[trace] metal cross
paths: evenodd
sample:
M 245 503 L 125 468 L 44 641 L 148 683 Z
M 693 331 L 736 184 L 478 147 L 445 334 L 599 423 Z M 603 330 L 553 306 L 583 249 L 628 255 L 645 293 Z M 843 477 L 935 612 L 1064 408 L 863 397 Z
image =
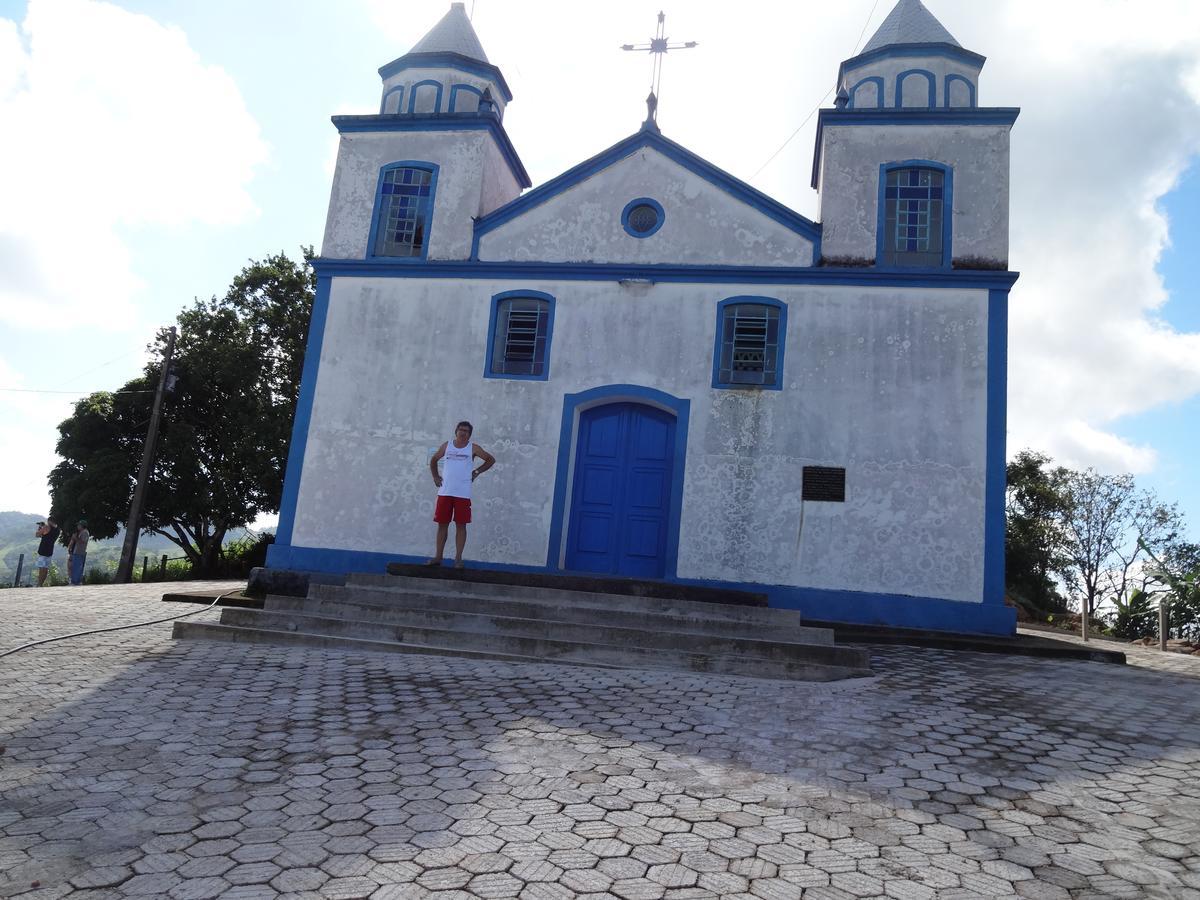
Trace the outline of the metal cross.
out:
M 647 100 L 648 106 L 648 122 L 655 122 L 657 113 L 657 101 L 661 88 L 662 61 L 665 54 L 671 49 L 687 49 L 696 47 L 699 43 L 694 41 L 671 44 L 665 34 L 665 13 L 660 11 L 658 15 L 656 36 L 646 44 L 625 44 L 620 48 L 626 51 L 647 51 L 653 56 L 651 94 Z

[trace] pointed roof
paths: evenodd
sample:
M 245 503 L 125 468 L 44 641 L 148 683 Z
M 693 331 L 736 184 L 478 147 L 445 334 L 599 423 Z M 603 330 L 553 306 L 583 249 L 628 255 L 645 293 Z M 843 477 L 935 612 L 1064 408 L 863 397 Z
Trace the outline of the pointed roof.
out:
M 463 2 L 453 2 L 450 9 L 436 25 L 410 49 L 409 53 L 453 53 L 483 62 L 489 61 L 468 17 Z
M 956 47 L 961 46 L 948 31 L 919 0 L 900 0 L 861 52 L 863 54 L 891 45 L 908 44 L 945 43 Z

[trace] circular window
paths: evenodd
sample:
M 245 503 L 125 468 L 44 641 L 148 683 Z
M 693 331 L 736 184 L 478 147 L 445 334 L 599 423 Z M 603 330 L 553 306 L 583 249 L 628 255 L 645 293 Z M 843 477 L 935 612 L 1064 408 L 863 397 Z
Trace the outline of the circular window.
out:
M 659 203 L 649 198 L 638 198 L 628 203 L 622 213 L 622 224 L 626 232 L 635 238 L 645 238 L 655 233 L 662 226 L 665 216 L 663 208 Z

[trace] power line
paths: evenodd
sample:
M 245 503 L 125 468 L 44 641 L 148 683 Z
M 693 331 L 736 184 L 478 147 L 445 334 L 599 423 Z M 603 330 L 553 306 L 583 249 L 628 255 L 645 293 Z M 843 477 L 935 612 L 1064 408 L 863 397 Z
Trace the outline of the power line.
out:
M 763 171 L 786 147 L 807 124 L 815 113 L 820 109 L 835 89 L 830 88 L 807 115 L 801 123 L 771 156 L 750 176 L 751 180 Z M 855 44 L 855 49 L 851 56 L 857 55 L 859 47 L 877 7 L 879 0 L 874 0 L 873 4 L 858 38 Z
M 89 395 L 95 393 L 105 393 L 114 395 L 119 394 L 137 394 L 156 393 L 152 390 L 86 391 L 74 391 L 39 389 L 31 389 L 4 387 L 0 387 L 0 391 L 9 392 L 19 392 L 49 394 L 78 395 Z

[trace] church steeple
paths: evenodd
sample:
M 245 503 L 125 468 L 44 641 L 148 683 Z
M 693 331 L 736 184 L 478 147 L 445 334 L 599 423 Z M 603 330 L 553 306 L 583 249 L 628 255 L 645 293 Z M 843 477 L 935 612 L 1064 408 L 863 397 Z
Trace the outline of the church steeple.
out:
M 900 0 L 858 55 L 842 63 L 838 79 L 838 90 L 846 92 L 848 109 L 887 108 L 972 108 L 977 106 L 978 77 L 985 61 L 984 57 L 963 48 L 953 36 L 919 0 Z
M 499 69 L 490 63 L 462 2 L 452 2 L 449 10 L 408 52 L 379 70 L 384 83 L 380 114 L 472 113 L 478 111 L 483 94 L 490 90 L 493 113 L 502 117 L 505 104 L 513 97 Z
M 961 46 L 949 32 L 923 4 L 920 0 L 900 0 L 861 51 L 865 53 L 891 45 L 946 43 L 956 47 Z
M 410 49 L 410 53 L 454 53 L 487 63 L 488 59 L 468 17 L 463 2 L 453 2 L 450 9 L 436 25 Z

